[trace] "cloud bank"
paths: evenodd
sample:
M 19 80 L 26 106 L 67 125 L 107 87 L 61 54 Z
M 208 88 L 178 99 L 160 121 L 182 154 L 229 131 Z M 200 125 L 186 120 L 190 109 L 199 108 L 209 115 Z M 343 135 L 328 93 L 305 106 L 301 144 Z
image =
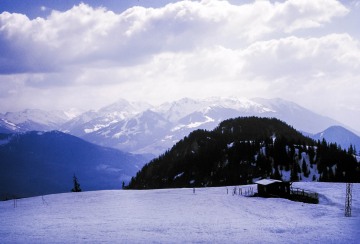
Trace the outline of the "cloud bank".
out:
M 336 21 L 353 22 L 354 12 L 359 13 L 358 1 L 347 5 L 334 0 L 290 0 L 282 2 L 256 1 L 245 4 L 216 0 L 178 1 L 159 8 L 132 7 L 118 14 L 106 8 L 95 8 L 85 3 L 79 4 L 64 12 L 53 11 L 47 17 L 30 19 L 22 14 L 4 12 L 0 14 L 0 100 L 3 110 L 21 109 L 27 106 L 46 107 L 52 101 L 51 106 L 64 107 L 82 106 L 88 108 L 101 106 L 122 97 L 132 100 L 145 100 L 154 103 L 176 98 L 217 96 L 278 97 L 288 99 L 338 119 L 353 113 L 360 120 L 359 78 L 360 54 L 360 44 L 356 30 L 340 31 Z M 346 123 L 356 124 L 350 120 Z

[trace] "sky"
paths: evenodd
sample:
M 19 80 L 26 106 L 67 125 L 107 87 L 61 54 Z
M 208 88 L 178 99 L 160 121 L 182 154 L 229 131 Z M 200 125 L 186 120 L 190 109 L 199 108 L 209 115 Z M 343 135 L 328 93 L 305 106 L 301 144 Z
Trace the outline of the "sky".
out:
M 122 98 L 132 101 L 144 101 L 154 105 L 186 97 L 195 98 L 205 98 L 214 96 L 229 97 L 243 97 L 282 98 L 299 104 L 318 113 L 335 119 L 360 132 L 360 0 L 339 1 L 333 0 L 242 1 L 238 0 L 221 1 L 217 0 L 181 1 L 159 0 L 85 1 L 56 0 L 52 1 L 40 0 L 27 1 L 19 0 L 0 0 L 0 112 L 17 111 L 29 108 L 36 108 L 48 110 L 76 108 L 85 109 L 97 109 Z

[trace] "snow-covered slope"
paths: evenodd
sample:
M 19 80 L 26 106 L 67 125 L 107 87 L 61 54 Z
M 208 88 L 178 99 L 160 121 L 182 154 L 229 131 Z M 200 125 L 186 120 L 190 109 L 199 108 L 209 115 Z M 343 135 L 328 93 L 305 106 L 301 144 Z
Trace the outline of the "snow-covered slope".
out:
M 89 111 L 82 114 L 74 118 L 61 126 L 62 131 L 78 136 L 83 136 L 87 134 L 94 133 L 103 128 L 105 128 L 125 119 L 130 118 L 152 107 L 150 105 L 145 103 L 135 102 L 129 102 L 123 99 L 121 99 L 116 102 L 100 109 L 97 111 Z
M 156 148 L 151 148 L 151 152 L 147 151 L 140 152 L 139 148 L 143 148 L 158 142 L 160 140 L 166 136 L 171 127 L 171 123 L 162 117 L 161 115 L 150 110 L 146 110 L 146 111 L 129 118 L 121 120 L 91 133 L 88 133 L 82 137 L 84 139 L 100 145 L 118 148 L 125 151 L 140 153 L 153 153 Z M 161 152 L 164 148 L 160 148 Z
M 344 217 L 345 184 L 325 183 L 294 183 L 294 187 L 299 187 L 319 193 L 320 204 L 307 204 L 279 198 L 265 198 L 247 197 L 230 194 L 232 188 L 229 187 L 229 195 L 225 187 L 215 188 L 198 188 L 193 194 L 193 189 L 175 189 L 134 191 L 128 190 L 69 193 L 9 201 L 0 202 L 0 243 L 163 243 L 344 243 L 349 244 L 358 243 L 360 236 L 360 184 L 354 184 L 352 197 L 352 217 Z M 255 185 L 241 186 L 244 192 L 252 187 L 256 191 Z
M 10 129 L 13 131 L 32 131 L 30 130 L 46 131 L 58 129 L 60 126 L 71 118 L 71 114 L 63 111 L 45 111 L 37 109 L 27 109 L 20 112 L 9 112 L 5 114 L 0 114 L 0 119 L 7 122 L 8 124 L 12 124 L 14 126 Z
M 8 121 L 5 119 L 0 118 L 0 133 L 11 133 L 15 131 L 19 131 L 20 129 L 17 125 L 13 123 Z

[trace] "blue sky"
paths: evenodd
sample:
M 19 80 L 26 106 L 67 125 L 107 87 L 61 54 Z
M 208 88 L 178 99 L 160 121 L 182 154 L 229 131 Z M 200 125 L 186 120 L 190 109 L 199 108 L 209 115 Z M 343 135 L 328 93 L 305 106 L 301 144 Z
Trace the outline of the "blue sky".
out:
M 129 8 L 135 6 L 153 7 L 154 8 L 163 6 L 174 1 L 168 0 L 101 0 L 80 1 L 76 0 L 29 0 L 0 0 L 0 12 L 6 11 L 19 13 L 26 14 L 30 18 L 42 17 L 46 17 L 52 10 L 63 11 L 70 9 L 75 5 L 79 5 L 81 3 L 85 3 L 93 7 L 104 7 L 115 12 L 120 13 Z
M 289 100 L 346 124 L 359 131 L 360 109 L 360 32 L 358 26 L 360 19 L 360 1 L 313 0 L 259 1 L 243 1 L 239 0 L 225 1 L 216 0 L 182 1 L 143 0 L 115 1 L 69 1 L 65 0 L 49 1 L 0 0 L 0 112 L 21 110 L 26 108 L 57 109 L 79 108 L 86 109 L 96 109 L 122 98 L 135 101 L 140 100 L 155 104 L 184 97 L 199 98 L 214 96 L 260 97 L 269 98 L 278 97 Z

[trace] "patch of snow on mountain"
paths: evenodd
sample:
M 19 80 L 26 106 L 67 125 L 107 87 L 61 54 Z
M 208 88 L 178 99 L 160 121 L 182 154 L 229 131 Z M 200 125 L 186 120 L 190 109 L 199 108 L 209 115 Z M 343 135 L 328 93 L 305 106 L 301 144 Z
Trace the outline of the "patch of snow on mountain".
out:
M 86 111 L 75 108 L 72 108 L 64 111 L 65 115 L 69 118 L 69 120 L 73 119 L 79 116 Z
M 110 125 L 119 122 L 116 120 L 114 120 L 108 123 L 103 124 L 99 124 L 93 125 L 93 128 L 85 128 L 84 131 L 86 133 L 90 133 L 95 132 L 103 128 L 110 126 Z
M 187 98 L 184 98 L 177 101 L 170 103 L 166 103 L 154 109 L 155 112 L 159 112 L 160 113 L 167 119 L 172 122 L 175 122 L 189 114 L 201 109 L 205 106 L 204 105 L 201 101 Z
M 13 123 L 4 119 L 3 121 L 8 125 L 13 128 L 16 128 L 17 127 L 16 124 Z
M 20 131 L 20 128 L 15 124 L 3 118 L 0 118 L 0 129 L 1 127 L 5 129 L 5 131 L 13 132 Z
M 10 121 L 15 124 L 19 124 L 23 123 L 27 121 L 32 121 L 36 123 L 48 125 L 57 124 L 61 125 L 60 124 L 64 123 L 69 119 L 64 112 L 60 111 L 52 111 L 50 112 L 37 109 L 26 109 L 26 110 L 19 112 L 10 112 L 6 113 L 4 117 L 6 118 L 6 120 Z
M 181 129 L 186 128 L 191 129 L 200 127 L 200 126 L 210 122 L 214 122 L 215 120 L 208 116 L 203 116 L 205 117 L 205 121 L 202 121 L 192 122 L 191 123 L 184 125 L 185 124 L 181 124 L 171 129 L 172 132 L 174 132 Z
M 237 98 L 233 97 L 229 98 L 220 98 L 214 97 L 209 99 L 210 103 L 211 101 L 211 106 L 220 106 L 226 108 L 230 108 L 243 112 L 254 112 L 258 113 L 271 112 L 276 112 L 270 108 L 266 107 L 265 106 L 261 104 L 246 98 Z
M 234 142 L 232 142 L 226 146 L 228 147 L 226 148 L 232 148 L 234 144 Z

